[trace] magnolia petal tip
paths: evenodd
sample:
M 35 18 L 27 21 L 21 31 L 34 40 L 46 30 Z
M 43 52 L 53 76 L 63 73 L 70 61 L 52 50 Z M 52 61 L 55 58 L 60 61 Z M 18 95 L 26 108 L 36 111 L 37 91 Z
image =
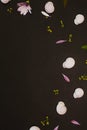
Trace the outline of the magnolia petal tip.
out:
M 80 123 L 79 122 L 75 120 L 71 120 L 71 122 L 72 124 L 80 126 Z
M 70 78 L 69 80 L 68 76 L 66 76 L 66 75 L 62 73 L 62 75 L 64 79 L 66 82 L 70 82 Z
M 58 44 L 65 43 L 67 40 L 59 40 L 55 43 Z
M 59 129 L 59 125 L 55 127 L 54 130 L 58 130 Z

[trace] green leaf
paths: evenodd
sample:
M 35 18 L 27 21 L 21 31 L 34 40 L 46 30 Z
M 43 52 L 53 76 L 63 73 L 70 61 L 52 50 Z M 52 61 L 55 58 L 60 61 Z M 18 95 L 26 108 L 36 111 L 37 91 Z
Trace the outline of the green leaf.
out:
M 83 45 L 81 48 L 85 50 L 87 50 L 87 45 Z

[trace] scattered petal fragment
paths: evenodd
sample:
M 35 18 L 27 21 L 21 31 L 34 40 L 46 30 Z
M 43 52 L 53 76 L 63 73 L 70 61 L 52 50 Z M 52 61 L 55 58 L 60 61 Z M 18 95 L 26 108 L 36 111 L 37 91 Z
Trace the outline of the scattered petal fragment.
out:
M 26 5 L 27 7 L 27 3 L 25 2 L 24 2 L 17 3 L 17 6 L 20 6 L 18 7 Z
M 64 43 L 68 41 L 66 40 L 60 40 L 55 43 L 57 44 Z
M 54 130 L 58 130 L 59 129 L 59 125 L 55 127 Z
M 49 17 L 51 16 L 44 11 L 41 11 L 42 14 L 47 17 Z
M 70 82 L 70 79 L 64 74 L 62 74 L 66 82 Z
M 71 123 L 75 125 L 80 125 L 80 123 L 75 120 L 72 120 Z

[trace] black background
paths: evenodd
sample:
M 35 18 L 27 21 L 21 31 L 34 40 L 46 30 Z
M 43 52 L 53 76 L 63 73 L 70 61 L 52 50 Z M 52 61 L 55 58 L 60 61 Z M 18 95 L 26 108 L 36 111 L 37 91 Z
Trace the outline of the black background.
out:
M 62 0 L 53 0 L 56 9 L 54 13 L 51 18 L 46 19 L 40 12 L 44 9 L 44 5 L 46 2 L 46 0 L 31 0 L 30 4 L 32 8 L 32 15 L 28 14 L 24 17 L 20 15 L 17 11 L 17 5 L 18 0 L 14 0 L 6 5 L 0 4 L 0 76 L 1 74 L 0 83 L 0 92 L 1 98 L 0 106 L 1 110 L 0 119 L 1 119 L 0 124 L 1 130 L 27 130 L 33 125 L 39 126 L 43 130 L 53 130 L 55 126 L 60 125 L 59 130 L 83 130 L 87 129 L 87 81 L 79 81 L 78 77 L 83 74 L 87 74 L 87 66 L 84 61 L 87 59 L 87 51 L 81 49 L 82 44 L 87 44 L 87 0 L 68 0 L 68 3 L 65 9 Z M 57 114 L 55 109 L 58 101 L 64 101 L 68 109 L 67 115 L 61 116 Z M 62 64 L 67 57 L 73 57 L 76 62 L 76 66 L 69 70 L 62 68 Z M 77 100 L 73 99 L 72 95 L 76 87 L 81 87 L 84 89 L 85 93 L 84 97 Z M 83 24 L 76 26 L 73 22 L 75 16 L 80 13 L 85 16 L 85 21 Z M 72 43 L 66 43 L 58 45 L 55 44 L 58 39 L 68 39 L 69 34 L 73 34 L 73 38 Z M 46 115 L 48 115 L 50 124 L 51 125 L 42 127 L 40 121 L 44 119 Z M 62 72 L 69 76 L 71 80 L 70 84 L 67 84 L 62 77 Z M 72 118 L 80 122 L 82 126 L 75 126 L 69 123 Z M 6 10 L 9 6 L 13 8 L 13 13 L 9 14 Z M 54 96 L 53 91 L 55 88 L 59 89 L 59 95 Z M 53 32 L 51 33 L 47 32 L 47 28 L 48 24 L 52 28 Z M 65 27 L 62 29 L 59 20 L 63 20 Z

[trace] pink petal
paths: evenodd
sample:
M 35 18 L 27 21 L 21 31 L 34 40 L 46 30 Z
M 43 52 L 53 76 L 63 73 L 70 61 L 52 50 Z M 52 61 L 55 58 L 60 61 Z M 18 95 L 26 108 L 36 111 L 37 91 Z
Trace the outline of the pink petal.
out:
M 70 82 L 70 80 L 66 75 L 62 74 L 66 82 Z
M 66 42 L 68 40 L 60 40 L 55 43 L 58 44 Z
M 47 17 L 50 17 L 49 14 L 48 15 L 45 11 L 41 11 L 42 14 Z
M 21 6 L 27 5 L 26 2 L 25 2 L 16 3 L 18 4 L 16 5 L 20 7 Z
M 76 125 L 80 125 L 80 123 L 75 120 L 72 120 L 71 123 Z
M 59 126 L 57 126 L 53 129 L 56 130 L 60 129 L 59 128 Z

